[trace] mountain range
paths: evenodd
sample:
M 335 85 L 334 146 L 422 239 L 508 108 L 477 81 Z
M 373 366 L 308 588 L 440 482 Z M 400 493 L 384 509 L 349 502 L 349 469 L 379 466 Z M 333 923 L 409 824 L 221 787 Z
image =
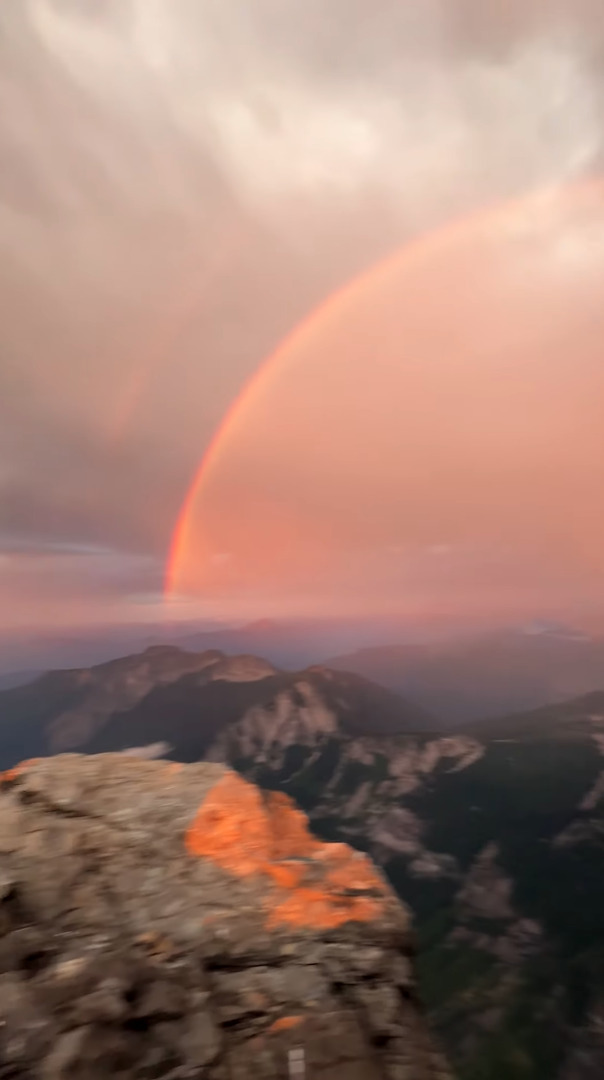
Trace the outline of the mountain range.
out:
M 0 630 L 0 676 L 23 682 L 28 681 L 28 673 L 76 667 L 89 667 L 141 651 L 153 645 L 174 645 L 186 651 L 203 651 L 218 649 L 229 654 L 250 653 L 263 656 L 279 667 L 296 669 L 320 662 L 327 656 L 369 645 L 407 640 L 422 629 L 417 627 L 413 630 L 400 619 L 310 619 L 275 620 L 266 618 L 234 625 L 217 622 L 182 621 L 115 625 L 30 631 Z
M 140 653 L 89 668 L 49 672 L 26 685 L 0 692 L 0 767 L 7 768 L 30 756 L 82 749 L 93 752 L 163 744 L 181 761 L 201 760 L 219 732 L 256 708 L 276 711 L 277 716 L 300 717 L 303 724 L 339 723 L 347 734 L 356 735 L 370 730 L 383 735 L 438 727 L 438 721 L 423 710 L 391 691 L 358 676 L 315 666 L 299 673 L 281 672 L 267 661 L 248 655 L 228 656 L 216 649 L 195 653 L 168 646 L 153 646 Z
M 252 656 L 228 657 L 216 650 L 196 654 L 164 646 L 89 669 L 49 673 L 29 685 L 0 693 L 0 762 L 5 769 L 19 759 L 65 750 L 108 751 L 185 761 L 225 761 L 263 788 L 287 793 L 308 813 L 314 832 L 325 840 L 344 841 L 370 854 L 414 912 L 418 935 L 420 987 L 435 1027 L 461 1080 L 587 1080 L 604 1072 L 604 873 L 604 692 L 595 692 L 556 704 L 474 724 L 466 720 L 457 732 L 439 732 L 439 719 L 404 697 L 354 674 L 317 666 L 292 674 Z
M 562 701 L 604 687 L 604 640 L 560 623 L 541 619 L 495 631 L 470 634 L 460 628 L 411 628 L 400 621 L 308 620 L 277 621 L 265 619 L 239 626 L 182 624 L 162 627 L 143 626 L 82 633 L 75 638 L 43 639 L 33 642 L 25 638 L 16 646 L 0 638 L 0 690 L 32 682 L 38 670 L 88 667 L 140 652 L 149 647 L 170 646 L 189 652 L 219 651 L 228 655 L 249 654 L 263 657 L 277 668 L 296 671 L 316 664 L 362 676 L 412 700 L 438 719 L 441 728 L 457 729 L 469 722 L 535 708 L 548 702 Z
M 333 669 L 349 671 L 373 680 L 397 692 L 408 696 L 439 717 L 447 727 L 457 727 L 472 721 L 535 708 L 548 702 L 558 702 L 604 687 L 604 640 L 587 636 L 565 627 L 543 623 L 531 623 L 525 627 L 513 628 L 478 636 L 416 644 L 388 645 L 365 648 L 333 657 L 324 662 Z

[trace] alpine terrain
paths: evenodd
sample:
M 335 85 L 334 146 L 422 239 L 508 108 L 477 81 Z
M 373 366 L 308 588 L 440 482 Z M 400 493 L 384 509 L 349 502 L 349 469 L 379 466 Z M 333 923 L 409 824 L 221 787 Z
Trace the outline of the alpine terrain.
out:
M 299 673 L 280 672 L 258 658 L 155 650 L 93 669 L 49 674 L 35 683 L 0 695 L 3 766 L 10 767 L 20 758 L 76 749 L 91 752 L 120 751 L 123 756 L 225 762 L 263 789 L 285 793 L 308 814 L 313 832 L 325 841 L 346 843 L 370 856 L 414 914 L 417 929 L 419 982 L 430 1018 L 461 1080 L 590 1080 L 604 1068 L 601 1028 L 604 1000 L 604 692 L 442 734 L 437 720 L 406 700 L 358 676 L 315 667 Z

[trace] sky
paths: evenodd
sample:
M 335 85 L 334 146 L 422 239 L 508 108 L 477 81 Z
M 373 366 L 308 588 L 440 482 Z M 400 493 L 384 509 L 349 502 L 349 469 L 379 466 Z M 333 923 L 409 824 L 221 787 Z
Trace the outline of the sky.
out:
M 14 627 L 171 616 L 440 610 L 556 612 L 600 604 L 602 520 L 599 512 L 598 345 L 603 327 L 597 301 L 604 210 L 594 195 L 585 214 L 564 192 L 602 167 L 604 12 L 599 1 L 426 0 L 421 4 L 346 0 L 6 0 L 0 11 L 0 625 Z M 417 266 L 405 261 L 382 292 L 360 290 L 352 306 L 312 336 L 248 404 L 220 450 L 195 505 L 176 590 L 161 601 L 165 564 L 184 499 L 208 448 L 243 388 L 295 326 L 335 291 L 420 236 L 486 207 L 544 188 L 557 199 L 555 212 L 529 212 L 529 239 L 521 214 L 486 237 L 473 231 Z

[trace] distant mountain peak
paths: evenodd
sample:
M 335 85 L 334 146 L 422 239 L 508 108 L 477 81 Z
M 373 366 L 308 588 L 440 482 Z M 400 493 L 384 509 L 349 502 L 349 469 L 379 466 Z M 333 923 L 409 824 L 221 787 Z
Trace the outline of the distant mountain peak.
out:
M 278 626 L 277 622 L 268 618 L 257 620 L 245 625 L 243 628 L 246 632 L 256 633 L 265 632 L 273 632 Z
M 153 656 L 165 654 L 175 654 L 180 653 L 183 651 L 177 646 L 169 644 L 163 644 L 155 643 L 148 646 L 143 650 L 142 655 L 147 656 Z
M 239 682 L 251 682 L 271 677 L 277 673 L 277 669 L 266 660 L 248 654 L 226 657 L 221 657 L 212 670 L 212 680 L 219 680 Z
M 536 636 L 551 637 L 559 639 L 568 640 L 587 641 L 590 637 L 581 631 L 554 620 L 540 619 L 536 619 L 526 624 L 520 628 L 520 633 L 526 636 Z

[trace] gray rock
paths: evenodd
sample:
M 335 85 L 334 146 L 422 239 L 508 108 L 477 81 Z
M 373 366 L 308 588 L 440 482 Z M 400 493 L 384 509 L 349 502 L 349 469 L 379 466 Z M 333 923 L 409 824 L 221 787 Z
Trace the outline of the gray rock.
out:
M 304 816 L 282 795 L 265 794 L 221 766 L 210 764 L 185 766 L 115 754 L 96 757 L 66 756 L 32 762 L 0 778 L 0 818 L 4 822 L 0 850 L 0 1075 L 19 1080 L 162 1080 L 267 1080 L 287 1077 L 292 1053 L 304 1062 L 304 1080 L 393 1080 L 401 1076 L 430 1080 L 449 1076 L 435 1051 L 413 991 L 412 936 L 407 913 L 369 860 L 343 845 L 323 845 L 309 834 Z

